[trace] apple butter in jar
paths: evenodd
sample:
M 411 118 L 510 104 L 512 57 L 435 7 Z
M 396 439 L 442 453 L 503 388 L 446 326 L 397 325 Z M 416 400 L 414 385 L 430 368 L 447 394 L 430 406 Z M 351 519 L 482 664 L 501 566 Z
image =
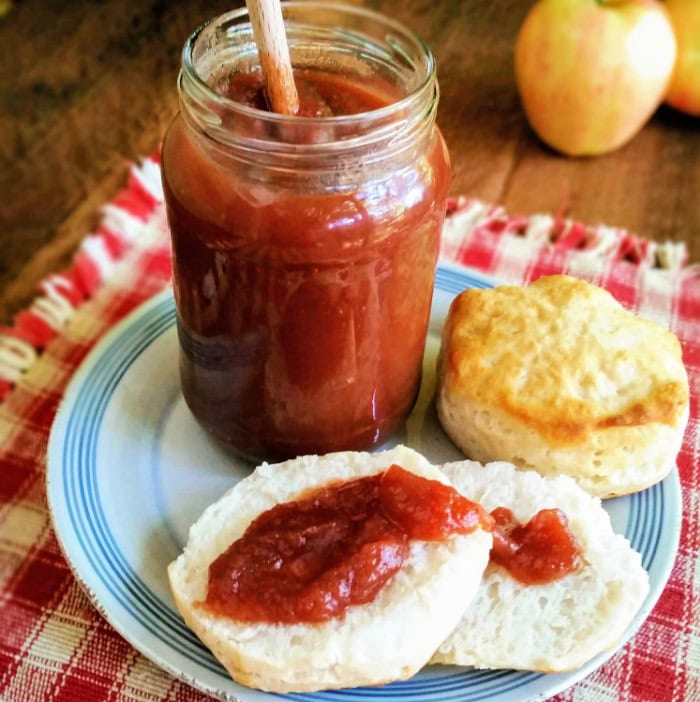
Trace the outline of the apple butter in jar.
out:
M 438 94 L 434 60 L 428 48 L 404 26 L 369 10 L 320 2 L 297 2 L 282 4 L 300 108 L 292 117 L 268 111 L 254 38 L 245 8 L 225 14 L 200 27 L 185 44 L 179 81 L 180 111 L 168 131 L 163 146 L 163 179 L 173 255 L 173 279 L 177 313 L 182 391 L 190 410 L 206 430 L 244 456 L 254 459 L 281 459 L 308 453 L 369 449 L 387 439 L 408 416 L 417 395 L 450 172 L 448 154 L 435 122 Z

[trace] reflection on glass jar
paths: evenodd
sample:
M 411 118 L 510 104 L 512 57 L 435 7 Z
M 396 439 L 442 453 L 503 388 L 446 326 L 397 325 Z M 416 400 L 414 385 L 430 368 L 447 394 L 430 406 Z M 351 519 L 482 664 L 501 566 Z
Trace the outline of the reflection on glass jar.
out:
M 401 25 L 365 9 L 308 2 L 284 4 L 284 15 L 301 106 L 299 115 L 291 117 L 267 112 L 254 42 L 245 9 L 218 17 L 196 31 L 185 46 L 179 83 L 181 110 L 167 132 L 163 148 L 163 175 L 172 244 L 183 394 L 193 414 L 206 429 L 245 456 L 273 459 L 345 449 L 368 449 L 388 438 L 408 415 L 417 394 L 450 171 L 446 149 L 435 123 L 438 95 L 434 61 L 427 47 Z

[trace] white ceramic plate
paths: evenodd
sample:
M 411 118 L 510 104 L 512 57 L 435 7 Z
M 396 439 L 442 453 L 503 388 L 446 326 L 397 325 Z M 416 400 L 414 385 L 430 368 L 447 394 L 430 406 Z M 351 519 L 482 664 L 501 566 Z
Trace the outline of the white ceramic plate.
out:
M 430 666 L 412 679 L 378 688 L 360 688 L 310 694 L 272 695 L 236 685 L 209 652 L 184 625 L 175 608 L 167 585 L 166 566 L 182 550 L 190 526 L 208 505 L 252 469 L 218 449 L 199 428 L 186 407 L 179 386 L 174 304 L 171 291 L 165 291 L 135 311 L 106 336 L 87 358 L 71 382 L 52 429 L 48 452 L 47 490 L 55 531 L 72 569 L 97 608 L 128 641 L 158 665 L 197 688 L 224 699 L 259 702 L 276 699 L 379 702 L 389 700 L 444 702 L 457 701 L 520 702 L 545 699 L 573 684 L 599 666 L 607 656 L 600 656 L 574 673 L 548 675 L 500 670 L 476 671 L 454 667 Z M 626 637 L 630 637 L 650 612 L 667 581 L 677 549 L 681 514 L 680 484 L 675 470 L 664 482 L 631 497 L 619 498 L 606 503 L 616 530 L 625 534 L 640 553 L 651 580 L 651 592 Z M 434 385 L 434 364 L 439 342 L 439 332 L 452 297 L 466 287 L 490 287 L 496 282 L 468 269 L 443 265 L 438 268 L 423 386 L 417 405 L 397 441 L 404 441 L 437 463 L 463 458 L 438 427 L 431 401 Z

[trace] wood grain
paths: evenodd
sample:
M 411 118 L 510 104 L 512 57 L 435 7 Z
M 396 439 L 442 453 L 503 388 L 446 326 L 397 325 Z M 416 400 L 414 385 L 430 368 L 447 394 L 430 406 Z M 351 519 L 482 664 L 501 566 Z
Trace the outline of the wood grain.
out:
M 38 281 L 45 273 L 66 266 L 80 239 L 96 225 L 100 205 L 111 197 L 123 183 L 126 164 L 154 151 L 177 108 L 175 84 L 183 42 L 204 19 L 244 3 L 227 1 L 105 0 L 22 0 L 0 19 L 0 162 L 0 325 L 30 301 Z M 631 143 L 609 156 L 583 159 L 563 158 L 543 146 L 529 129 L 519 104 L 513 76 L 512 59 L 515 34 L 531 3 L 523 0 L 355 0 L 408 24 L 430 44 L 438 60 L 441 95 L 439 121 L 450 149 L 454 170 L 452 191 L 503 205 L 512 213 L 562 212 L 581 221 L 621 226 L 654 239 L 686 240 L 693 261 L 700 261 L 700 122 L 663 107 Z

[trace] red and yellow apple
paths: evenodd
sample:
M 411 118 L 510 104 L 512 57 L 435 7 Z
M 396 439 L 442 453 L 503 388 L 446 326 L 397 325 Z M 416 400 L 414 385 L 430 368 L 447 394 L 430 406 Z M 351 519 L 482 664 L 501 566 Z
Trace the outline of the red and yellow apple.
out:
M 656 0 L 539 0 L 531 9 L 518 33 L 515 49 L 515 71 L 516 83 L 528 121 L 540 138 L 555 150 L 572 156 L 601 154 L 618 148 L 634 136 L 664 100 L 676 59 L 676 41 L 669 18 L 662 4 Z
M 678 45 L 678 55 L 674 71 L 666 98 L 666 102 L 674 108 L 692 115 L 700 116 L 700 0 L 666 0 L 666 7 L 673 25 Z

